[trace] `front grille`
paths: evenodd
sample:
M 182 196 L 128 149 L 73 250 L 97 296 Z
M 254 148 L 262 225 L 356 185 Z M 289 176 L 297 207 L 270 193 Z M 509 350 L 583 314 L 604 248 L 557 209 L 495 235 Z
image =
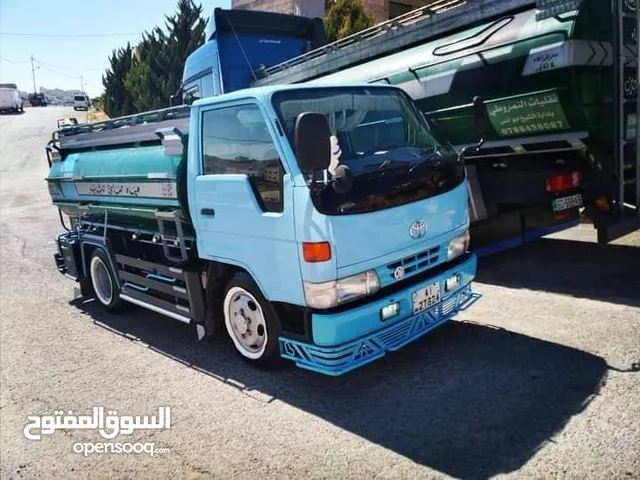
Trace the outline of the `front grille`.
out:
M 386 266 L 389 277 L 393 279 L 396 268 L 401 266 L 404 270 L 405 276 L 412 275 L 422 272 L 430 266 L 438 263 L 440 251 L 440 246 L 436 246 L 389 264 Z

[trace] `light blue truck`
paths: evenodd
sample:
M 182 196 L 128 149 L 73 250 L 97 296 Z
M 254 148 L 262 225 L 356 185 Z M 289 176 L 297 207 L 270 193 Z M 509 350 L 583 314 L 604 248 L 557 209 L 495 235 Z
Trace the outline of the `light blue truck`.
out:
M 306 369 L 330 375 L 341 375 L 400 348 L 446 322 L 480 298 L 471 288 L 476 272 L 476 256 L 469 251 L 469 188 L 464 167 L 464 151 L 460 155 L 433 129 L 411 98 L 398 87 L 379 85 L 312 86 L 300 84 L 236 90 L 184 105 L 93 124 L 64 127 L 55 132 L 47 147 L 49 191 L 66 231 L 58 236 L 55 262 L 60 272 L 80 284 L 83 295 L 93 295 L 106 310 L 118 312 L 132 303 L 191 325 L 200 340 L 225 332 L 242 358 L 259 367 L 268 367 L 285 358 Z M 484 129 L 484 108 L 478 100 L 476 121 L 479 143 Z

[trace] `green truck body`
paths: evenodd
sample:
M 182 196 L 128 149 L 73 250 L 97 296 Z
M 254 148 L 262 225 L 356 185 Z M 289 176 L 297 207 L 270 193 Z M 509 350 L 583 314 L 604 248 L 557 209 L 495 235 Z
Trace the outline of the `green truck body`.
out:
M 638 105 L 638 23 L 635 0 L 477 0 L 473 2 L 431 2 L 421 9 L 298 58 L 265 70 L 255 85 L 302 82 L 337 84 L 352 82 L 388 83 L 403 88 L 457 148 L 475 144 L 477 136 L 474 127 L 472 99 L 478 94 L 486 104 L 487 131 L 483 148 L 477 157 L 493 160 L 493 167 L 479 162 L 477 172 L 489 213 L 480 220 L 514 209 L 524 210 L 534 203 L 541 204 L 542 197 L 527 193 L 543 184 L 556 162 L 579 172 L 583 180 L 585 208 L 597 225 L 605 228 L 627 214 L 625 203 L 635 206 L 630 214 L 637 218 L 638 190 L 637 115 Z M 601 240 L 606 242 L 620 233 L 611 231 L 602 233 Z

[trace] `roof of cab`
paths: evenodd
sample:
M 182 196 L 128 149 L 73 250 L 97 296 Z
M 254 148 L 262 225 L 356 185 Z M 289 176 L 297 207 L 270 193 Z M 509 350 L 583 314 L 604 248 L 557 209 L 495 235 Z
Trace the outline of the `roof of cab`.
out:
M 351 83 L 346 85 L 326 84 L 319 83 L 315 84 L 299 84 L 273 85 L 243 89 L 223 94 L 218 96 L 202 98 L 194 102 L 192 106 L 201 106 L 250 98 L 260 98 L 266 100 L 273 94 L 280 91 L 303 90 L 332 89 L 364 88 L 373 89 L 399 89 L 399 87 L 387 84 L 357 83 Z

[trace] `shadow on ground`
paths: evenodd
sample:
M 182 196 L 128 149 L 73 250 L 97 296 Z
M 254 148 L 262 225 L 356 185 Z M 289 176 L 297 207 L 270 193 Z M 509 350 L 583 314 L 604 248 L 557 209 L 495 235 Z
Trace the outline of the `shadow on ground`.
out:
M 95 323 L 127 337 L 234 387 L 258 401 L 269 402 L 278 400 L 304 410 L 346 430 L 421 464 L 457 478 L 483 478 L 519 469 L 575 415 L 582 411 L 597 392 L 604 379 L 607 367 L 603 359 L 585 352 L 500 329 L 463 321 L 451 322 L 406 348 L 373 364 L 342 377 L 325 377 L 287 365 L 276 371 L 265 372 L 254 369 L 237 356 L 228 342 L 222 338 L 199 344 L 186 326 L 140 309 L 118 316 L 105 313 L 95 302 L 77 300 L 72 303 L 89 315 Z
M 479 259 L 477 281 L 481 283 L 517 288 L 545 291 L 633 306 L 640 306 L 640 293 L 638 275 L 640 271 L 640 247 L 617 245 L 602 245 L 586 242 L 546 238 L 503 252 Z

